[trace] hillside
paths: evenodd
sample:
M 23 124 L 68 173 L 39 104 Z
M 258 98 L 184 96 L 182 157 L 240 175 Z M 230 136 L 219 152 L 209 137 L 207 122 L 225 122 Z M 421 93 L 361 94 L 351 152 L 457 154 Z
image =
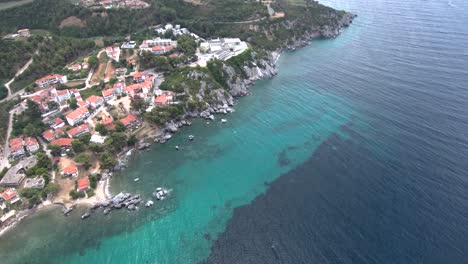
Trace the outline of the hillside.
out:
M 271 5 L 276 12 L 283 13 L 284 17 L 273 19 L 269 18 L 266 6 L 255 1 L 233 0 L 205 0 L 194 3 L 180 0 L 146 0 L 152 4 L 150 8 L 138 10 L 90 10 L 67 1 L 57 0 L 37 0 L 31 3 L 16 8 L 0 11 L 0 34 L 12 33 L 19 28 L 44 29 L 60 35 L 83 38 L 99 36 L 125 36 L 148 26 L 169 22 L 183 25 L 203 37 L 230 36 L 238 36 L 262 48 L 273 49 L 283 47 L 306 34 L 330 36 L 334 35 L 335 31 L 350 20 L 347 13 L 329 8 L 312 1 L 300 1 L 278 0 Z

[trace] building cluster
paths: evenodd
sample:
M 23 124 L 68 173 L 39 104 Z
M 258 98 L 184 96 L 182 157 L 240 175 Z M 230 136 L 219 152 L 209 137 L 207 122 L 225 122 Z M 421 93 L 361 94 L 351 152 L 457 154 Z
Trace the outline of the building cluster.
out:
M 77 72 L 81 70 L 88 70 L 89 68 L 89 64 L 86 62 L 82 62 L 84 63 L 79 64 L 81 63 L 75 63 L 67 66 L 67 69 L 73 72 Z
M 107 57 L 117 62 L 119 61 L 120 55 L 121 52 L 120 47 L 114 47 L 110 46 L 105 49 Z
M 175 48 L 177 47 L 177 41 L 174 41 L 174 40 L 157 37 L 157 38 L 146 40 L 145 39 L 139 47 L 140 51 L 148 51 L 156 55 L 160 55 L 165 54 L 171 51 Z
M 219 38 L 215 39 L 207 40 L 200 44 L 200 52 L 211 55 L 214 58 L 221 60 L 226 60 L 230 58 L 238 55 L 248 49 L 248 46 L 246 42 L 242 41 L 238 38 Z
M 109 9 L 116 9 L 120 8 L 125 9 L 142 9 L 150 7 L 150 6 L 151 5 L 144 1 L 138 0 L 83 0 L 79 2 L 79 4 L 88 8 L 95 9 L 102 9 L 100 8 Z
M 172 35 L 176 37 L 182 35 L 190 35 L 196 39 L 197 39 L 201 38 L 199 36 L 195 34 L 190 32 L 187 28 L 183 28 L 179 25 L 172 26 L 174 25 L 171 24 L 167 24 L 163 27 L 160 27 L 155 29 L 156 32 L 161 35 L 165 35 L 168 32 L 172 32 Z

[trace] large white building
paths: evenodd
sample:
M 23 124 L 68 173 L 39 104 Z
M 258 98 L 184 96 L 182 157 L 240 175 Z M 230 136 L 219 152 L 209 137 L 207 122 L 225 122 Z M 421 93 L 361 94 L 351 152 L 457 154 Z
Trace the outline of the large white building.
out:
M 213 39 L 205 41 L 200 44 L 200 51 L 213 54 L 213 58 L 214 57 L 221 60 L 226 60 L 234 56 L 237 56 L 249 48 L 246 42 L 242 41 L 238 38 L 219 38 L 217 39 Z
M 43 87 L 49 85 L 59 83 L 67 83 L 67 76 L 65 76 L 58 74 L 51 74 L 53 75 L 49 75 L 36 80 L 36 82 L 35 82 L 39 87 Z

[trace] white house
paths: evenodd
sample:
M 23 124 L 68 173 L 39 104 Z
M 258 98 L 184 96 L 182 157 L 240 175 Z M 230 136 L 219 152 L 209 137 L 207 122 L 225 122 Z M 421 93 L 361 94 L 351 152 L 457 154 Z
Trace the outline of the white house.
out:
M 43 87 L 49 85 L 59 83 L 67 83 L 67 76 L 65 76 L 58 74 L 51 74 L 53 75 L 49 75 L 36 80 L 36 82 L 35 82 L 39 87 Z
M 83 106 L 78 108 L 72 112 L 68 114 L 67 114 L 66 118 L 68 123 L 72 126 L 82 121 L 87 118 L 90 114 L 87 108 Z
M 104 101 L 103 97 L 98 96 L 94 95 L 91 96 L 86 99 L 86 101 L 87 103 L 94 108 L 97 108 L 101 106 L 104 102 Z

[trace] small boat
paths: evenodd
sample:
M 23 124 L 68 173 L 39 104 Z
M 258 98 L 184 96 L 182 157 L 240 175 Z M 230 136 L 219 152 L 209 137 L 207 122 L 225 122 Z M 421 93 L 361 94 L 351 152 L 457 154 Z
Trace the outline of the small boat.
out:
M 211 123 L 208 121 L 205 123 L 208 125 Z
M 194 136 L 192 135 L 190 135 L 188 136 L 189 140 L 193 140 L 194 138 Z
M 135 182 L 139 181 L 139 178 L 135 178 L 134 181 Z
M 222 124 L 223 123 L 226 123 L 228 121 L 225 119 L 221 119 Z
M 175 149 L 178 150 L 179 150 L 179 146 L 175 146 Z
M 88 213 L 83 214 L 81 217 L 81 219 L 85 219 L 89 217 L 90 215 L 90 213 L 86 212 Z
M 158 192 L 163 190 L 162 187 L 158 187 L 157 189 L 156 187 L 156 191 L 158 191 Z
M 65 210 L 63 212 L 64 215 L 67 216 L 72 212 L 73 208 L 71 207 L 69 208 L 68 208 Z
M 145 206 L 148 207 L 150 207 L 155 203 L 151 200 L 150 200 L 146 202 Z

